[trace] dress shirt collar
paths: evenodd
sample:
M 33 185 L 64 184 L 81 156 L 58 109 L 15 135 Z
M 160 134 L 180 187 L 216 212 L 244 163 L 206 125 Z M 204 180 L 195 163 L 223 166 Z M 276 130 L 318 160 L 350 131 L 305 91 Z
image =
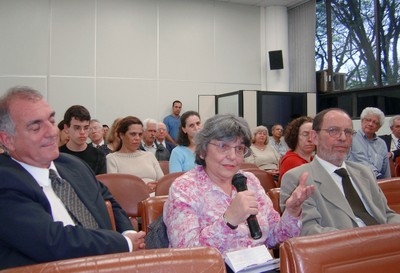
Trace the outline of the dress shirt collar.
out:
M 53 161 L 50 163 L 50 167 L 48 168 L 41 168 L 33 166 L 30 165 L 19 161 L 13 158 L 12 159 L 18 163 L 29 173 L 30 173 L 40 186 L 50 186 L 49 172 L 49 168 L 54 170 L 58 173 Z

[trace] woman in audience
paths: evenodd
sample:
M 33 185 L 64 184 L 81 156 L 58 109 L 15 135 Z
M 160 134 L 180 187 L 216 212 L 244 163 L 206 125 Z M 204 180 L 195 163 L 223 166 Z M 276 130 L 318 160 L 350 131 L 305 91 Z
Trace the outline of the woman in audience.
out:
M 166 225 L 170 246 L 176 248 L 184 247 L 209 246 L 217 248 L 224 256 L 227 252 L 243 248 L 264 244 L 271 248 L 289 238 L 299 235 L 301 228 L 301 204 L 313 193 L 313 186 L 305 186 L 306 175 L 302 176 L 299 185 L 288 199 L 282 218 L 274 209 L 271 201 L 260 184 L 259 180 L 251 173 L 240 170 L 240 165 L 248 154 L 251 141 L 251 133 L 245 120 L 236 116 L 227 114 L 228 115 L 216 115 L 207 120 L 203 129 L 198 132 L 195 137 L 196 147 L 196 167 L 175 180 L 170 189 L 169 196 L 164 207 L 163 218 Z M 251 215 L 256 215 L 262 232 L 262 239 L 255 240 L 251 239 L 246 219 Z M 234 175 L 239 172 L 247 178 L 247 190 L 238 192 L 233 186 L 232 181 Z
M 144 182 L 148 185 L 150 190 L 154 191 L 156 185 L 155 181 L 159 179 L 164 175 L 158 162 L 154 155 L 152 153 L 143 151 L 138 149 L 141 142 L 143 131 L 143 123 L 136 117 L 128 116 L 120 120 L 116 131 L 121 141 L 119 146 L 116 152 L 108 154 L 106 157 L 107 161 L 107 173 L 119 173 L 132 174 L 142 178 Z
M 200 115 L 194 111 L 187 111 L 182 115 L 180 120 L 181 122 L 179 130 L 177 142 L 178 146 L 172 150 L 169 162 L 169 173 L 187 171 L 195 167 L 195 157 L 194 153 L 195 149 L 195 143 L 193 139 L 195 134 L 201 127 Z
M 259 168 L 270 172 L 274 175 L 278 175 L 279 171 L 279 161 L 280 157 L 278 153 L 273 146 L 269 144 L 269 140 L 268 129 L 264 126 L 257 126 L 253 131 L 252 140 L 252 144 L 250 148 L 252 152 L 250 156 L 245 159 L 245 162 L 252 163 L 256 164 Z
M 106 138 L 107 147 L 113 152 L 117 150 L 120 144 L 120 139 L 118 136 L 116 131 L 118 126 L 118 122 L 123 118 L 116 118 L 113 123 L 110 129 L 108 130 Z
M 312 142 L 310 132 L 312 129 L 312 123 L 313 119 L 310 117 L 302 116 L 295 119 L 288 124 L 285 130 L 285 134 L 284 138 L 289 148 L 288 152 L 282 157 L 280 164 L 279 175 L 279 179 L 278 184 L 280 185 L 281 178 L 288 170 L 309 162 L 313 159 L 314 152 L 315 150 L 315 146 Z

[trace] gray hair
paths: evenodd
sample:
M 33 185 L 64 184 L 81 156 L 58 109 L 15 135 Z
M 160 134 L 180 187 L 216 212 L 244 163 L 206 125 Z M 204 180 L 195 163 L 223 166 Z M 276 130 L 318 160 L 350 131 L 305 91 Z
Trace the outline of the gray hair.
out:
M 266 139 L 264 143 L 264 144 L 268 144 L 269 140 L 269 135 L 268 128 L 262 125 L 255 127 L 252 132 L 252 143 L 255 143 L 255 137 L 257 133 L 261 132 L 265 132 L 266 134 Z
M 10 113 L 10 105 L 13 100 L 17 99 L 22 100 L 33 101 L 37 101 L 43 99 L 42 94 L 38 91 L 30 87 L 24 86 L 16 86 L 10 88 L 0 99 L 0 130 L 10 135 L 15 136 L 15 125 L 11 118 Z
M 194 140 L 196 144 L 195 155 L 196 157 L 195 162 L 200 165 L 205 166 L 205 162 L 204 158 L 207 153 L 207 146 L 211 140 L 215 140 L 227 142 L 233 141 L 240 137 L 243 141 L 243 143 L 246 147 L 250 147 L 251 143 L 251 132 L 249 126 L 247 122 L 244 118 L 240 117 L 230 114 L 220 114 L 212 117 L 207 120 L 201 130 L 195 134 Z
M 389 119 L 389 127 L 392 128 L 394 124 L 394 123 L 396 120 L 400 120 L 400 115 L 396 115 L 392 117 Z
M 146 131 L 148 126 L 148 124 L 155 124 L 157 127 L 157 122 L 156 120 L 151 118 L 146 118 L 148 119 L 143 120 L 143 130 Z
M 377 116 L 379 117 L 380 127 L 384 124 L 385 120 L 385 116 L 383 112 L 378 108 L 372 107 L 367 107 L 361 112 L 360 119 L 362 120 L 368 116 L 370 115 Z

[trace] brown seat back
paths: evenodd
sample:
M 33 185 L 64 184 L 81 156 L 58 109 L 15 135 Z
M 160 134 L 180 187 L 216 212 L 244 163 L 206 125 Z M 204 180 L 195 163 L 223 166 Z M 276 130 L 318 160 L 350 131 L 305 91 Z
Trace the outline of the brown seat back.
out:
M 400 225 L 380 225 L 342 230 L 314 235 L 294 238 L 287 240 L 280 245 L 280 251 L 281 273 L 305 273 L 318 272 L 341 273 L 374 273 L 379 272 L 394 273 L 399 271 L 400 251 Z
M 164 174 L 164 175 L 169 174 L 169 161 L 165 161 L 167 160 L 163 161 L 159 161 L 159 164 Z
M 142 230 L 148 233 L 148 226 L 157 219 L 159 215 L 162 215 L 163 211 L 164 204 L 168 197 L 167 195 L 163 195 L 161 196 L 156 196 L 150 197 L 145 200 L 141 201 L 140 205 L 142 210 Z
M 281 214 L 282 214 L 280 207 L 280 188 L 272 188 L 267 191 L 267 194 L 271 200 L 273 204 L 274 209 Z
M 116 231 L 116 226 L 114 214 L 111 202 L 108 200 L 106 200 L 105 203 L 110 219 L 112 226 L 112 230 Z
M 3 272 L 8 273 L 51 273 L 55 272 L 60 273 L 107 273 L 111 272 L 126 273 L 142 273 L 165 272 L 185 272 L 192 273 L 196 272 L 211 273 L 226 273 L 224 261 L 220 253 L 216 249 L 209 247 L 195 247 L 193 248 L 186 248 L 174 249 L 170 248 L 145 250 L 137 251 L 130 253 L 122 253 L 94 256 L 52 262 L 9 269 Z
M 254 163 L 242 162 L 240 168 L 240 169 L 244 170 L 245 169 L 255 169 L 259 167 L 255 164 Z
M 400 177 L 392 177 L 394 178 L 380 179 L 378 180 L 378 184 L 381 189 L 383 192 L 387 200 L 388 205 L 390 208 L 398 213 L 400 213 Z
M 125 211 L 129 217 L 137 218 L 140 214 L 138 207 L 138 203 L 145 199 L 149 197 L 149 192 L 148 188 L 145 183 L 142 179 L 136 176 L 128 174 L 111 173 L 109 174 L 101 174 L 96 176 L 97 179 L 108 187 L 109 191 L 111 192 L 115 199 Z
M 155 194 L 156 196 L 163 195 L 168 195 L 169 193 L 169 189 L 173 181 L 178 177 L 185 173 L 186 172 L 174 172 L 176 173 L 171 173 L 167 174 L 162 177 L 157 181 L 157 185 L 155 190 Z
M 262 187 L 264 188 L 265 192 L 272 188 L 276 188 L 277 186 L 275 182 L 272 174 L 264 170 L 262 170 L 258 168 L 248 168 L 250 169 L 245 169 L 242 171 L 246 172 L 250 172 L 254 174 L 259 180 Z

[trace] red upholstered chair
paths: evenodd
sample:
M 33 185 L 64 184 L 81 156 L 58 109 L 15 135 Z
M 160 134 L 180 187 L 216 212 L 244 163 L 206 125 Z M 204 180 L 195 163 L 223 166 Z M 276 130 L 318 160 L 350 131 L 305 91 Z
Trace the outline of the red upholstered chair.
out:
M 108 187 L 109 191 L 111 192 L 115 199 L 125 211 L 130 218 L 132 223 L 137 231 L 139 227 L 137 218 L 141 216 L 141 212 L 138 207 L 139 203 L 149 197 L 149 192 L 148 188 L 145 183 L 142 179 L 138 177 L 133 175 L 116 173 L 112 173 L 108 174 L 101 174 L 96 176 L 97 179 Z
M 274 209 L 282 215 L 282 213 L 280 207 L 280 188 L 272 188 L 267 191 L 267 194 L 271 200 L 273 204 Z
M 163 213 L 163 209 L 165 201 L 168 199 L 168 195 L 163 195 L 159 196 L 154 196 L 150 197 L 145 200 L 141 201 L 140 205 L 142 212 L 142 230 L 148 233 L 148 226 L 153 222 Z
M 314 273 L 318 272 L 341 273 L 374 273 L 378 272 L 391 273 L 395 273 L 399 272 L 400 251 L 400 225 L 387 224 L 348 229 L 306 236 L 295 237 L 287 240 L 280 245 L 280 273 Z
M 13 268 L 7 269 L 0 272 L 9 273 L 103 273 L 108 273 L 112 272 L 123 273 L 142 273 L 165 272 L 176 272 L 195 273 L 199 272 L 206 273 L 226 273 L 226 267 L 222 256 L 215 248 L 207 247 L 194 247 L 192 248 L 170 248 L 141 250 L 132 252 L 93 256 L 64 260 Z
M 246 172 L 250 172 L 254 174 L 259 180 L 261 184 L 265 191 L 266 192 L 268 192 L 269 189 L 276 188 L 277 186 L 275 182 L 272 174 L 264 170 L 262 170 L 258 168 L 248 168 L 250 169 L 245 169 L 242 171 Z
M 171 173 L 167 174 L 162 177 L 157 181 L 157 185 L 155 191 L 155 195 L 157 196 L 164 195 L 168 195 L 169 193 L 169 189 L 173 181 L 178 177 L 185 173 L 186 172 L 174 172 L 176 173 Z
M 381 179 L 377 180 L 379 186 L 383 192 L 387 200 L 388 205 L 390 208 L 398 213 L 400 213 L 400 177 L 391 177 L 393 178 L 389 178 Z
M 159 164 L 164 174 L 164 175 L 169 174 L 169 161 L 165 161 L 167 160 L 163 161 L 159 161 Z
M 249 168 L 254 169 L 259 167 L 255 164 L 254 163 L 242 162 L 242 165 L 241 163 L 240 169 L 244 170 L 245 169 L 251 169 Z

